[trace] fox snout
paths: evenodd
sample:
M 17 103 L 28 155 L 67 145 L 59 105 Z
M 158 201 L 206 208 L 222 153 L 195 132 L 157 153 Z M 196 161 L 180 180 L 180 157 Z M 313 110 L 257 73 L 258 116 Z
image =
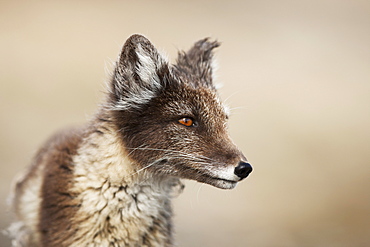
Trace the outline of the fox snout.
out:
M 213 157 L 219 161 L 213 164 L 213 172 L 207 169 L 203 172 L 207 173 L 209 172 L 215 180 L 207 179 L 201 180 L 200 182 L 208 183 L 219 188 L 226 189 L 233 189 L 237 183 L 243 180 L 248 177 L 253 170 L 252 166 L 247 160 L 240 150 L 236 146 L 232 144 L 233 148 L 232 148 L 227 151 L 227 147 L 222 153 L 220 150 L 215 153 L 209 155 L 209 157 Z

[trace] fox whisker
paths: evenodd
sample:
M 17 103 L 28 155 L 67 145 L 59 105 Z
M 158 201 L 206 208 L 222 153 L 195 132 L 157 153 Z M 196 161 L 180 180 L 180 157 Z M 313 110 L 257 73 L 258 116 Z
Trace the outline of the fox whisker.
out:
M 217 163 L 219 163 L 213 159 L 210 158 L 202 155 L 193 156 L 195 155 L 191 154 L 177 150 L 166 149 L 152 148 L 137 147 L 135 148 L 127 148 L 129 149 L 133 149 L 130 153 L 130 154 L 135 151 L 138 150 L 143 150 L 160 151 L 164 151 L 164 152 L 180 154 L 184 155 L 184 157 L 194 158 L 195 159 L 208 160 Z

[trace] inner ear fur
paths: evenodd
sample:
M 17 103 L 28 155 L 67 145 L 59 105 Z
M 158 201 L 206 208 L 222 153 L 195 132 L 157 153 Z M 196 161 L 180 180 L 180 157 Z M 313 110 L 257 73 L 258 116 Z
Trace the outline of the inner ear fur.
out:
M 112 80 L 111 90 L 116 102 L 116 108 L 123 109 L 132 108 L 137 108 L 141 105 L 149 101 L 153 97 L 163 88 L 164 84 L 163 78 L 169 70 L 167 60 L 161 55 L 150 41 L 146 37 L 136 34 L 128 38 L 123 47 L 115 69 L 114 76 Z

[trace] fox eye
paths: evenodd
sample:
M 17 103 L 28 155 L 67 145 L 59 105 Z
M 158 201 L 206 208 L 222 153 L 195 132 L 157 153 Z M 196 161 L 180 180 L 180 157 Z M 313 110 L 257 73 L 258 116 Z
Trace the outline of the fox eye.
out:
M 178 122 L 183 125 L 189 127 L 191 127 L 195 126 L 195 123 L 193 119 L 188 117 L 185 117 L 180 119 L 179 118 Z

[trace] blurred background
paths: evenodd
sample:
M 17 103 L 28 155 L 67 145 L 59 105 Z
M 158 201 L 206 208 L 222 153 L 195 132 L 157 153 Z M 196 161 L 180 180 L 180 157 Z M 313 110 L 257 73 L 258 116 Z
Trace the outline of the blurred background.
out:
M 233 110 L 230 125 L 231 135 L 253 165 L 255 171 L 234 190 L 226 191 L 187 181 L 185 192 L 174 201 L 177 241 L 179 246 L 250 246 L 255 247 L 370 246 L 370 2 L 366 0 L 293 0 L 179 1 L 1 1 L 0 8 L 0 228 L 5 229 L 12 219 L 5 202 L 13 177 L 27 165 L 40 144 L 57 129 L 71 125 L 84 123 L 94 112 L 103 97 L 104 84 L 123 43 L 133 33 L 144 34 L 173 61 L 178 50 L 187 49 L 197 40 L 209 36 L 222 42 L 222 46 L 216 52 L 219 68 L 217 81 L 223 84 L 221 96 Z M 0 246 L 10 246 L 10 240 L 1 234 Z

